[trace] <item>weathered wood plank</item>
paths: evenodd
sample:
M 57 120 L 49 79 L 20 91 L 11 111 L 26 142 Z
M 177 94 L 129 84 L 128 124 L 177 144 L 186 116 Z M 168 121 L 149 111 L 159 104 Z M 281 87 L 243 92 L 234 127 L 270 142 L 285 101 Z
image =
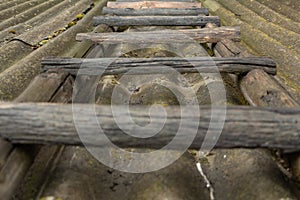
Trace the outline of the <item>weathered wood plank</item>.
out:
M 220 26 L 220 20 L 218 16 L 124 16 L 97 16 L 93 18 L 94 27 L 101 24 L 105 24 L 111 26 L 204 26 L 208 23 L 213 23 L 219 26 Z
M 191 16 L 204 15 L 208 16 L 209 12 L 207 8 L 156 8 L 142 9 L 122 8 L 112 8 L 104 7 L 102 11 L 102 14 L 108 14 L 120 16 Z
M 132 2 L 111 2 L 111 1 L 107 3 L 107 7 L 114 8 L 131 8 L 136 9 L 155 8 L 201 8 L 201 3 L 195 3 L 183 2 L 179 2 L 173 1 L 175 2 L 170 1 L 168 2 L 150 1 Z
M 239 27 L 220 27 L 216 28 L 190 29 L 171 30 L 151 31 L 139 32 L 103 33 L 80 33 L 76 35 L 76 40 L 81 41 L 90 40 L 96 43 L 107 43 L 112 44 L 127 43 L 129 44 L 154 43 L 160 44 L 165 43 L 187 43 L 188 41 L 204 43 L 216 43 L 221 40 L 225 38 L 230 39 L 236 41 L 240 41 L 240 31 Z
M 259 57 L 239 58 L 227 58 L 205 57 L 182 58 L 168 57 L 162 58 L 101 58 L 97 59 L 55 58 L 44 59 L 42 62 L 42 71 L 45 72 L 49 70 L 64 70 L 76 76 L 80 68 L 80 74 L 89 75 L 95 75 L 99 74 L 108 75 L 114 75 L 123 74 L 128 72 L 132 74 L 160 74 L 169 73 L 170 67 L 175 69 L 181 73 L 192 73 L 196 72 L 207 73 L 223 72 L 230 73 L 245 73 L 255 69 L 262 69 L 269 73 L 274 74 L 276 73 L 276 65 L 272 59 Z
M 194 0 L 147 0 L 150 1 L 154 1 L 169 2 L 194 2 Z M 145 0 L 116 0 L 116 2 L 142 2 Z
M 110 106 L 96 106 L 84 104 L 63 105 L 61 104 L 13 104 L 7 103 L 0 105 L 0 119 L 1 137 L 15 143 L 27 144 L 28 143 L 43 143 L 77 145 L 81 145 L 81 141 L 78 136 L 74 124 L 74 113 L 76 113 L 76 123 L 86 140 L 86 145 L 98 146 L 107 145 L 103 141 L 99 132 L 99 122 L 106 135 L 114 144 L 123 147 L 159 148 L 169 142 L 177 134 L 178 139 L 177 147 L 189 137 L 193 134 L 193 130 L 194 122 L 199 122 L 198 131 L 196 138 L 190 148 L 200 148 L 211 120 L 211 106 L 200 107 L 201 113 L 200 117 L 189 114 L 194 112 L 197 107 L 192 106 L 184 107 L 185 113 L 182 112 L 183 107 L 176 106 L 164 107 L 168 117 L 165 122 L 164 113 L 158 112 L 152 112 L 151 118 L 151 122 L 160 126 L 162 122 L 164 126 L 160 133 L 148 139 L 142 139 L 134 137 L 130 137 L 118 127 L 122 127 L 128 131 L 133 131 L 136 124 L 128 124 L 127 106 L 115 106 L 115 111 L 118 111 L 117 115 L 120 120 L 117 125 Z M 295 151 L 300 151 L 300 108 L 288 109 L 235 106 L 233 107 L 227 107 L 225 124 L 220 138 L 216 146 L 218 148 L 224 148 L 245 147 L 249 148 L 262 147 L 287 149 Z M 149 107 L 141 106 L 130 106 L 130 115 L 132 120 L 138 124 L 145 124 L 149 123 Z M 182 117 L 189 123 L 184 123 L 180 126 L 185 128 L 184 133 L 178 134 L 177 133 L 178 127 L 181 121 Z M 213 113 L 223 113 L 224 107 L 215 107 Z M 211 129 L 209 134 L 217 134 L 218 129 Z

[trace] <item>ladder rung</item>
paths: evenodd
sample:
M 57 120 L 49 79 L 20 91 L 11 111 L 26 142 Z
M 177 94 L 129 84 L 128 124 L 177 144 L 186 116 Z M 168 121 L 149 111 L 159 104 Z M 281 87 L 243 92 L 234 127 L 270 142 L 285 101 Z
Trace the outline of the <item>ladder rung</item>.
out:
M 218 25 L 216 26 L 220 26 L 220 20 L 218 16 L 124 16 L 97 16 L 93 18 L 94 26 L 97 26 L 101 24 L 106 24 L 110 26 L 204 26 L 208 23 L 212 23 Z
M 200 149 L 204 138 L 207 134 L 218 136 L 220 133 L 218 128 L 211 129 L 207 132 L 211 119 L 212 112 L 220 118 L 226 113 L 226 118 L 223 129 L 221 129 L 222 133 L 215 147 L 220 148 L 238 148 L 242 147 L 253 148 L 263 147 L 274 148 L 278 148 L 291 151 L 300 151 L 300 108 L 294 108 L 290 109 L 284 108 L 264 108 L 244 106 L 217 107 L 211 108 L 211 106 L 200 106 L 201 115 L 196 115 L 195 111 L 199 109 L 198 105 L 185 107 L 179 106 L 168 106 L 164 107 L 166 112 L 151 112 L 151 123 L 159 124 L 163 123 L 163 127 L 162 131 L 153 137 L 146 139 L 131 137 L 123 133 L 124 129 L 128 131 L 133 130 L 136 125 L 135 123 L 128 123 L 128 106 L 114 106 L 114 116 L 112 113 L 111 105 L 105 106 L 99 106 L 84 104 L 32 104 L 20 104 L 4 103 L 0 105 L 0 137 L 18 144 L 53 144 L 82 145 L 82 138 L 86 145 L 97 146 L 107 146 L 107 144 L 103 139 L 108 137 L 110 141 L 119 147 L 125 147 L 159 148 L 165 145 L 166 141 L 170 141 L 176 136 L 176 144 L 172 148 L 182 148 L 186 143 L 187 139 L 194 141 L 190 147 Z M 130 106 L 130 116 L 134 122 L 138 122 L 137 124 L 147 124 L 149 121 L 149 107 L 145 106 Z M 79 137 L 75 125 L 80 128 L 81 140 Z M 181 126 L 182 133 L 177 134 L 179 123 Z M 100 133 L 99 124 L 106 135 Z M 117 113 L 118 119 L 118 124 L 115 123 Z M 165 113 L 169 113 L 165 121 Z M 213 121 L 214 125 L 219 121 Z
M 44 59 L 42 62 L 42 71 L 62 69 L 76 76 L 80 68 L 80 74 L 90 75 L 94 76 L 99 74 L 108 75 L 124 74 L 130 71 L 131 74 L 159 74 L 170 73 L 170 67 L 182 73 L 214 73 L 218 72 L 237 73 L 245 73 L 255 69 L 262 69 L 271 74 L 276 74 L 276 65 L 273 60 L 269 58 L 257 57 L 240 58 L 236 57 L 221 58 L 217 57 L 197 57 L 189 58 L 167 57 L 161 58 L 99 58 L 91 59 L 69 58 L 54 58 Z
M 76 40 L 81 41 L 90 40 L 96 43 L 101 43 L 116 44 L 120 43 L 135 44 L 159 44 L 186 43 L 190 42 L 209 43 L 216 43 L 224 39 L 229 39 L 235 41 L 240 41 L 240 31 L 239 27 L 219 27 L 215 28 L 192 29 L 170 30 L 151 31 L 135 32 L 126 32 L 102 33 L 81 33 L 77 34 Z
M 209 12 L 207 8 L 156 8 L 142 9 L 122 8 L 114 8 L 104 7 L 102 11 L 102 14 L 111 14 L 119 16 L 169 16 L 191 16 L 204 15 L 208 16 Z
M 201 8 L 201 3 L 182 2 L 178 2 L 174 1 L 174 2 L 169 1 L 169 2 L 150 1 L 142 1 L 140 2 L 109 2 L 107 3 L 107 7 L 114 8 L 132 8 L 136 9 L 153 8 Z

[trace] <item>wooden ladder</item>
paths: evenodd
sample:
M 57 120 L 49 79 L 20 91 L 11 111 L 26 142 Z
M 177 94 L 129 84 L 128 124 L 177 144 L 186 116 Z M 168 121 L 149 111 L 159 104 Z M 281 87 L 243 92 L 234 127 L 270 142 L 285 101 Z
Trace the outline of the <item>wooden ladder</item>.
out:
M 276 63 L 270 58 L 253 56 L 242 51 L 237 43 L 240 39 L 240 32 L 239 27 L 222 27 L 218 16 L 209 16 L 208 9 L 201 7 L 201 3 L 196 3 L 191 0 L 138 1 L 132 0 L 118 0 L 114 2 L 109 2 L 103 9 L 104 16 L 94 16 L 94 27 L 101 27 L 101 33 L 79 33 L 76 38 L 79 41 L 88 41 L 96 44 L 156 44 L 185 43 L 188 38 L 200 44 L 210 44 L 214 51 L 219 57 L 193 57 L 187 58 L 175 57 L 153 58 L 45 58 L 42 62 L 41 73 L 19 97 L 12 103 L 0 103 L 0 137 L 14 144 L 20 145 L 37 144 L 82 145 L 73 122 L 72 105 L 57 103 L 61 102 L 68 103 L 72 98 L 72 92 L 74 80 L 80 70 L 84 70 L 84 75 L 94 77 L 98 74 L 107 75 L 122 75 L 135 68 L 135 76 L 147 74 L 158 74 L 169 73 L 162 66 L 169 66 L 181 73 L 213 73 L 216 66 L 219 73 L 229 73 L 239 77 L 241 90 L 245 98 L 251 106 L 233 106 L 227 107 L 227 115 L 222 135 L 217 143 L 215 148 L 278 148 L 288 152 L 298 152 L 300 148 L 300 107 L 272 76 L 276 74 Z M 144 142 L 123 137 L 122 131 L 114 122 L 110 106 L 96 106 L 97 115 L 105 119 L 105 129 L 113 142 L 121 147 L 158 148 L 165 142 L 159 138 Z M 211 106 L 200 106 L 201 112 L 201 119 L 190 116 L 189 121 L 200 121 L 199 132 L 190 148 L 199 149 L 207 131 L 211 112 Z M 118 27 L 128 27 L 131 26 L 181 26 L 175 30 L 166 29 L 162 30 L 131 32 L 112 32 Z M 0 177 L 5 177 L 7 185 L 18 185 L 28 167 L 15 174 L 8 172 L 10 167 L 17 162 L 6 163 L 6 169 L 1 171 Z M 179 106 L 167 106 L 166 110 L 172 114 L 172 123 L 166 123 L 168 138 L 174 137 L 174 123 L 180 123 L 178 111 Z M 144 111 L 145 106 L 133 106 L 132 114 L 139 120 L 147 121 Z M 98 128 L 95 124 L 87 124 L 89 128 L 87 133 L 91 138 L 96 137 Z M 78 104 L 77 107 L 83 110 L 90 110 L 92 105 Z M 84 115 L 78 119 L 87 123 L 92 116 Z M 181 137 L 182 142 L 191 133 L 187 132 Z M 158 114 L 154 116 L 158 119 L 162 117 Z M 89 145 L 97 145 L 91 140 Z M 111 63 L 107 69 L 106 63 Z M 119 110 L 125 109 L 120 105 Z M 38 102 L 52 102 L 50 103 L 36 103 Z M 26 160 L 33 160 L 31 156 Z M 13 190 L 6 194 L 11 195 Z M 216 110 L 225 108 L 221 106 Z M 129 124 L 127 129 L 131 129 Z

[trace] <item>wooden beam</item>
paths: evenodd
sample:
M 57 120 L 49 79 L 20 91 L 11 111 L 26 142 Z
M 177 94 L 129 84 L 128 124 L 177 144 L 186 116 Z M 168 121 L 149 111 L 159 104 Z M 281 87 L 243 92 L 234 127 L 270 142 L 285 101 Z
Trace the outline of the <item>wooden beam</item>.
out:
M 253 70 L 246 75 L 241 81 L 241 89 L 245 97 L 250 104 L 254 106 L 275 107 L 299 107 L 299 105 L 287 92 L 283 87 L 279 85 L 275 79 L 267 74 L 260 70 Z
M 194 0 L 149 0 L 147 1 L 151 1 L 166 2 L 194 2 Z M 116 0 L 116 2 L 142 2 L 145 0 Z
M 191 106 L 185 107 L 175 106 L 163 107 L 168 115 L 166 121 L 161 112 L 152 112 L 151 123 L 159 125 L 164 124 L 162 131 L 153 137 L 146 139 L 131 137 L 124 133 L 119 127 L 123 127 L 123 130 L 131 131 L 135 129 L 135 124 L 128 123 L 127 106 L 117 106 L 113 107 L 118 111 L 117 115 L 120 120 L 117 125 L 110 106 L 97 106 L 85 104 L 75 104 L 71 105 L 55 104 L 18 104 L 6 103 L 0 105 L 0 137 L 19 144 L 53 144 L 82 145 L 74 125 L 74 113 L 77 112 L 76 119 L 76 126 L 79 127 L 86 140 L 86 145 L 97 146 L 106 146 L 99 133 L 99 122 L 109 140 L 120 147 L 147 148 L 160 148 L 170 142 L 176 134 L 178 140 L 174 148 L 180 147 L 189 136 L 195 134 L 193 128 L 195 122 L 199 122 L 198 131 L 193 143 L 190 148 L 194 148 L 199 149 L 206 134 L 211 120 L 211 106 L 200 107 L 201 117 L 188 114 L 193 112 L 197 107 Z M 252 148 L 261 147 L 287 149 L 295 151 L 300 151 L 300 108 L 286 109 L 278 108 L 263 108 L 242 106 L 218 107 L 214 108 L 214 114 L 221 113 L 226 109 L 226 118 L 222 133 L 216 146 L 218 148 L 232 148 L 241 147 Z M 138 124 L 145 124 L 149 123 L 149 107 L 143 106 L 130 106 L 130 113 L 132 120 Z M 217 134 L 219 129 L 211 129 L 208 134 L 212 135 Z M 179 123 L 184 130 L 183 134 L 177 134 Z M 181 123 L 182 116 L 187 123 Z M 181 109 L 186 109 L 183 114 Z
M 240 87 L 243 94 L 245 98 L 251 106 L 268 107 L 278 107 L 282 108 L 287 107 L 291 108 L 298 107 L 299 109 L 299 104 L 290 96 L 286 89 L 281 86 L 274 77 L 270 76 L 264 72 L 260 70 L 254 70 L 250 72 L 240 80 Z M 253 56 L 248 51 L 243 50 L 235 43 L 229 40 L 224 40 L 216 44 L 216 49 L 220 54 L 220 55 L 225 57 L 228 56 L 232 57 L 233 56 Z M 290 155 L 290 167 L 294 177 L 296 180 L 300 181 L 300 158 L 299 153 L 295 153 Z M 282 152 L 288 153 L 289 149 Z
M 276 73 L 276 65 L 272 59 L 259 57 L 239 58 L 227 58 L 205 57 L 181 58 L 167 57 L 165 58 L 100 58 L 96 59 L 62 58 L 51 58 L 42 60 L 42 71 L 45 72 L 49 70 L 60 70 L 62 69 L 73 75 L 77 75 L 79 68 L 81 74 L 92 75 L 102 74 L 105 75 L 115 75 L 127 73 L 131 70 L 130 74 L 159 74 L 170 73 L 170 67 L 176 70 L 180 73 L 213 73 L 217 72 L 236 73 L 245 73 L 255 69 L 262 69 L 269 73 L 274 74 Z
M 104 7 L 102 11 L 102 14 L 107 14 L 121 16 L 191 16 L 204 15 L 208 16 L 209 12 L 207 8 L 156 8 L 142 9 L 122 8 L 114 8 Z
M 152 44 L 155 43 L 159 44 L 166 43 L 187 43 L 188 41 L 192 42 L 196 41 L 202 43 L 216 43 L 221 40 L 225 38 L 230 39 L 236 41 L 240 41 L 240 31 L 239 27 L 219 27 L 215 28 L 191 29 L 170 30 L 152 31 L 139 32 L 103 33 L 78 33 L 75 39 L 79 41 L 90 40 L 96 43 L 100 43 L 117 44 L 121 43 L 134 44 L 148 43 Z
M 289 94 L 286 89 L 281 86 L 274 77 L 267 74 L 263 71 L 258 69 L 250 72 L 240 80 L 240 87 L 243 94 L 245 98 L 249 103 L 249 104 L 253 106 L 268 107 L 299 107 L 299 105 Z M 235 57 L 248 56 L 254 56 L 246 51 L 242 50 L 240 46 L 234 42 L 230 40 L 223 40 L 217 44 L 216 49 L 221 56 L 228 57 L 237 56 Z
M 131 8 L 136 9 L 155 8 L 201 8 L 201 3 L 195 3 L 183 2 L 179 2 L 173 1 L 175 2 L 170 1 L 168 2 L 150 1 L 132 2 L 114 2 L 110 1 L 107 3 L 107 7 L 114 8 Z
M 105 24 L 111 26 L 204 26 L 208 23 L 212 23 L 216 24 L 220 27 L 220 20 L 218 16 L 125 16 L 127 17 L 121 16 L 97 16 L 93 18 L 94 27 L 95 26 L 97 26 L 101 24 Z

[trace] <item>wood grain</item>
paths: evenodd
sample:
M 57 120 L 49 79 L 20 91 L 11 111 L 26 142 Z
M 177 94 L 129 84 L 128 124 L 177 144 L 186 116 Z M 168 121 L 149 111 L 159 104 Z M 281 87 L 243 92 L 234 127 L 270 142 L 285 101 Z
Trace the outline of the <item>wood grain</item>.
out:
M 209 12 L 207 8 L 154 8 L 142 9 L 122 8 L 114 8 L 104 7 L 102 11 L 102 14 L 107 14 L 121 16 L 191 16 L 204 15 L 208 16 Z
M 260 70 L 253 70 L 244 77 L 241 82 L 241 89 L 249 103 L 254 106 L 275 107 L 298 107 L 299 105 L 286 91 L 283 87 L 278 84 L 276 80 L 267 74 Z
M 158 1 L 163 2 L 194 2 L 194 0 L 147 0 L 150 1 L 157 1 L 160 2 Z M 116 2 L 142 2 L 145 0 L 116 0 Z
M 187 112 L 181 113 L 183 107 L 173 106 L 164 107 L 168 117 L 166 121 L 164 121 L 164 116 L 158 112 L 152 112 L 151 119 L 151 123 L 159 125 L 164 122 L 164 126 L 160 133 L 151 138 L 143 139 L 127 136 L 119 127 L 123 127 L 123 130 L 133 131 L 135 124 L 130 124 L 126 119 L 127 106 L 116 106 L 117 114 L 120 120 L 117 125 L 114 120 L 110 106 L 96 106 L 84 104 L 63 105 L 61 104 L 14 104 L 6 103 L 0 105 L 0 136 L 14 143 L 23 144 L 53 144 L 82 145 L 74 125 L 74 113 L 76 113 L 76 123 L 86 140 L 86 145 L 97 146 L 106 146 L 99 133 L 98 119 L 107 137 L 115 144 L 121 147 L 159 148 L 169 142 L 176 134 L 182 118 L 189 122 L 180 125 L 185 128 L 183 133 L 178 135 L 178 140 L 174 148 L 179 147 L 190 136 L 194 133 L 193 127 L 195 122 L 199 122 L 198 131 L 196 138 L 190 148 L 195 148 L 199 149 L 206 133 L 211 120 L 211 106 L 206 106 L 200 107 L 201 113 L 200 117 L 188 114 L 194 111 L 196 107 L 190 106 L 185 108 Z M 238 106 L 227 107 L 225 124 L 220 138 L 216 146 L 218 148 L 235 148 L 239 147 L 252 148 L 264 147 L 286 149 L 294 151 L 299 151 L 300 147 L 300 108 L 289 109 L 275 108 L 265 108 Z M 130 106 L 130 113 L 132 120 L 138 124 L 145 124 L 149 123 L 149 115 L 148 111 L 149 107 L 141 106 Z M 223 113 L 225 107 L 215 107 L 213 113 Z M 216 134 L 219 129 L 211 129 L 209 134 Z
M 16 191 L 20 185 L 28 171 L 40 149 L 40 145 L 18 145 L 16 146 L 8 145 L 9 151 L 5 150 L 2 142 L 0 142 L 1 155 L 0 158 L 5 157 L 3 165 L 0 172 L 0 193 L 1 199 L 11 199 L 11 197 Z M 71 85 L 73 81 L 71 76 L 67 72 L 59 71 L 54 72 L 42 74 L 36 77 L 28 87 L 14 102 L 49 102 L 47 101 L 56 102 L 70 102 L 72 95 L 72 87 Z M 60 148 L 58 147 L 52 147 L 55 148 Z
M 204 26 L 208 23 L 213 23 L 219 26 L 220 26 L 220 20 L 218 16 L 97 16 L 93 18 L 94 27 L 95 26 L 97 26 L 101 24 L 105 24 L 109 26 Z
M 123 74 L 128 72 L 131 74 L 159 74 L 170 73 L 170 67 L 176 70 L 180 73 L 214 73 L 218 72 L 235 73 L 245 73 L 255 69 L 262 69 L 269 73 L 274 74 L 276 73 L 276 65 L 272 59 L 260 57 L 235 58 L 198 57 L 188 58 L 165 57 L 163 58 L 99 58 L 95 59 L 61 58 L 50 58 L 42 60 L 42 70 L 45 72 L 49 70 L 63 70 L 76 76 L 78 72 L 83 75 L 90 75 L 92 76 L 101 74 L 104 75 L 114 75 Z
M 220 27 L 216 28 L 190 29 L 170 30 L 152 31 L 138 32 L 134 32 L 96 33 L 80 33 L 76 35 L 76 40 L 81 41 L 90 40 L 96 43 L 102 43 L 117 44 L 121 43 L 134 44 L 139 44 L 148 43 L 152 44 L 157 43 L 157 44 L 172 43 L 185 43 L 189 42 L 210 43 L 216 43 L 220 41 L 225 38 L 230 39 L 236 41 L 240 41 L 240 31 L 239 27 Z
M 111 1 L 107 3 L 107 7 L 114 8 L 131 8 L 136 9 L 155 8 L 201 8 L 201 3 L 183 2 L 179 2 L 173 1 L 175 2 L 170 1 L 168 2 L 150 1 L 132 2 L 111 2 Z

